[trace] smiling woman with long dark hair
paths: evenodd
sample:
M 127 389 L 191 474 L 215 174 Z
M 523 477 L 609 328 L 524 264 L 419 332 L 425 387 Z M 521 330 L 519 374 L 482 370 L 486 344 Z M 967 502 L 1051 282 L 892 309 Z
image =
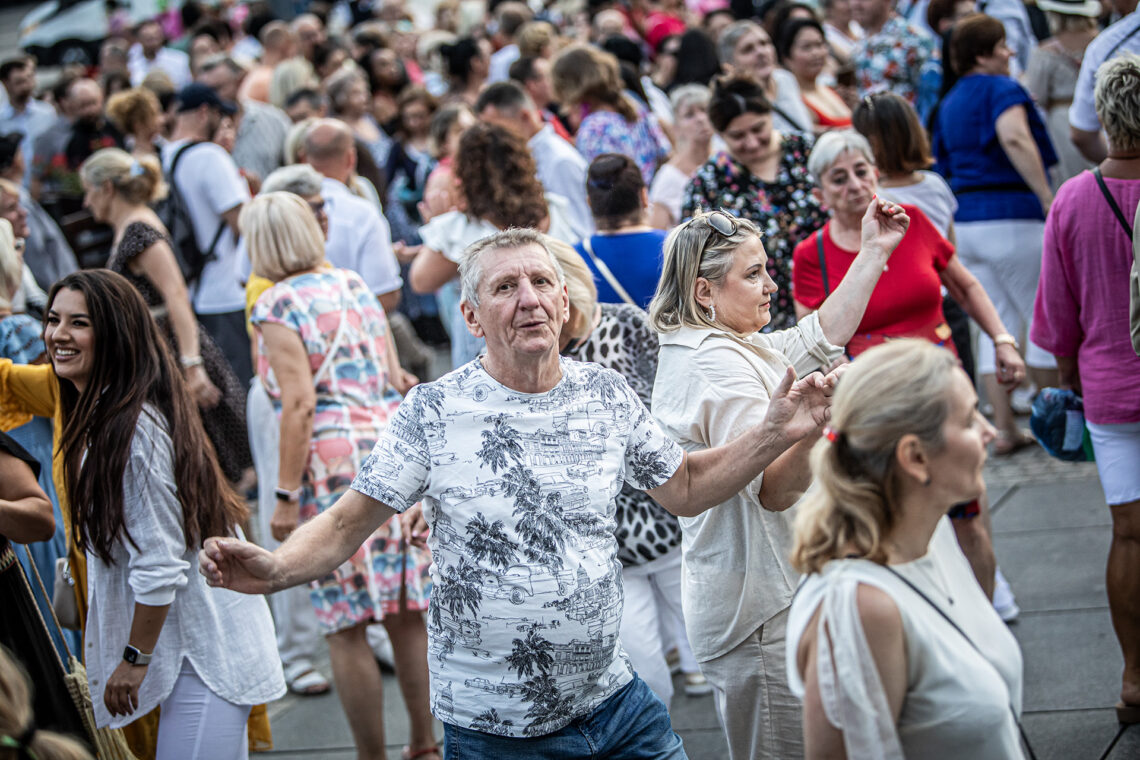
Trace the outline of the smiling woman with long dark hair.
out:
M 86 551 L 90 605 L 85 632 L 87 665 L 98 725 L 124 726 L 161 704 L 157 758 L 175 757 L 187 743 L 200 744 L 204 757 L 244 758 L 249 707 L 283 695 L 285 686 L 274 650 L 273 626 L 264 600 L 210 590 L 189 562 L 207 536 L 234 535 L 247 513 L 240 499 L 227 485 L 179 367 L 140 295 L 123 276 L 106 271 L 81 271 L 67 276 L 52 287 L 43 335 L 53 367 L 62 419 L 61 457 L 77 544 Z

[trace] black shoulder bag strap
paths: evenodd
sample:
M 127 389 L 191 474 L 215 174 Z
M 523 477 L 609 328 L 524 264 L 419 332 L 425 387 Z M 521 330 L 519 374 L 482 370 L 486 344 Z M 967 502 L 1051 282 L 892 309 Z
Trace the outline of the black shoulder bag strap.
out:
M 172 160 L 169 175 L 170 184 L 175 185 L 175 173 L 177 166 L 183 155 L 191 148 L 201 144 L 205 141 L 192 141 L 178 149 Z M 203 252 L 204 259 L 207 263 L 212 260 L 215 249 L 226 227 L 226 221 L 222 219 L 207 250 Z
M 828 272 L 825 255 L 823 235 L 823 227 L 816 232 L 816 244 L 823 286 L 825 291 L 825 298 L 830 296 L 830 292 Z
M 1104 180 L 1099 165 L 1093 169 L 1093 173 L 1101 192 L 1129 239 L 1130 241 L 1133 236 L 1133 229 L 1131 224 L 1125 216 L 1109 190 Z
M 949 623 L 986 662 L 990 662 L 967 634 L 926 594 L 906 578 L 888 565 L 883 565 L 884 568 L 900 580 L 925 601 Z M 1030 760 L 1037 760 L 1036 756 L 1014 708 L 1010 703 L 1010 710 L 1015 720 L 1022 740 L 1028 753 Z

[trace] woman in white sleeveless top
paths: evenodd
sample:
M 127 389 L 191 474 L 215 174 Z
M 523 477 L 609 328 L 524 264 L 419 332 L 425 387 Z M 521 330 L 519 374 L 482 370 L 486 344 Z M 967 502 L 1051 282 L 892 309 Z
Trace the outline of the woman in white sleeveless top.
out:
M 791 689 L 804 700 L 805 757 L 832 757 L 844 752 L 848 758 L 1003 760 L 1022 757 L 1017 719 L 1021 709 L 1022 661 L 1017 643 L 986 598 L 956 542 L 946 514 L 952 505 L 975 498 L 981 492 L 985 448 L 996 432 L 978 413 L 974 388 L 949 352 L 921 340 L 897 340 L 866 351 L 852 366 L 837 388 L 830 426 L 812 454 L 817 489 L 807 496 L 796 521 L 792 562 L 806 577 L 792 605 L 788 626 L 787 666 Z

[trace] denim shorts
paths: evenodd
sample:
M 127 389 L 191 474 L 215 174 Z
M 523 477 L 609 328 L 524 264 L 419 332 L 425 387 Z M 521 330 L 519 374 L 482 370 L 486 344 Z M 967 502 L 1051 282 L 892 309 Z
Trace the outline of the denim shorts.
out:
M 587 715 L 577 719 L 558 731 L 543 736 L 515 738 L 498 736 L 444 723 L 444 760 L 463 760 L 479 758 L 509 758 L 513 760 L 565 760 L 593 758 L 612 760 L 688 760 L 680 737 L 673 731 L 666 707 L 641 679 L 635 675 L 633 680 Z

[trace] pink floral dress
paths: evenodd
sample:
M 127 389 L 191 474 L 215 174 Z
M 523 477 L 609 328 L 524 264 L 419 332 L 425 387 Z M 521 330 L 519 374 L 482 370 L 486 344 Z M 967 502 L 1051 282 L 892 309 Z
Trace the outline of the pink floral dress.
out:
M 402 399 L 389 384 L 385 360 L 389 337 L 388 324 L 380 304 L 356 272 L 330 269 L 286 278 L 263 293 L 252 310 L 252 324 L 279 324 L 298 333 L 307 351 L 317 396 L 309 458 L 304 480 L 300 516 L 303 523 L 329 508 L 348 488 Z M 403 542 L 397 517 L 392 518 L 373 533 L 350 559 L 326 577 L 311 583 L 311 597 L 319 623 L 325 635 L 401 611 L 426 609 L 431 589 L 429 553 Z M 280 413 L 280 393 L 259 337 L 257 370 Z

